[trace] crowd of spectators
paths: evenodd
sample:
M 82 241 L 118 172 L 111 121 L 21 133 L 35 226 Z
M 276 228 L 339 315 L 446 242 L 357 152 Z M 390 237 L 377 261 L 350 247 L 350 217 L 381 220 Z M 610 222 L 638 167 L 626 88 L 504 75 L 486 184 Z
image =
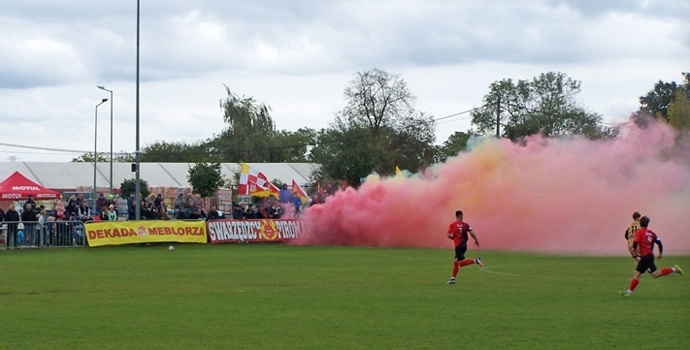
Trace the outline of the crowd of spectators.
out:
M 83 194 L 69 196 L 66 204 L 61 200 L 56 201 L 53 208 L 49 209 L 42 205 L 38 205 L 32 195 L 20 206 L 16 203 L 10 205 L 7 212 L 0 211 L 0 222 L 4 235 L 6 247 L 31 246 L 43 246 L 60 245 L 83 244 L 84 240 L 84 227 L 83 223 L 94 220 L 94 213 L 90 209 L 88 203 Z M 111 200 L 114 204 L 113 197 Z
M 31 195 L 21 206 L 17 203 L 10 205 L 6 213 L 0 207 L 0 224 L 5 237 L 5 247 L 27 245 L 33 246 L 68 245 L 84 239 L 84 223 L 90 221 L 116 221 L 120 219 L 118 208 L 118 199 L 112 194 L 106 197 L 103 193 L 98 193 L 95 203 L 95 210 L 91 209 L 83 193 L 70 196 L 66 201 L 57 200 L 51 210 L 42 205 L 38 205 Z M 205 203 L 199 194 L 189 194 L 179 193 L 171 202 L 171 211 L 161 193 L 140 200 L 140 219 L 149 220 L 199 220 L 230 219 L 240 220 L 251 219 L 274 219 L 299 217 L 308 206 L 324 203 L 327 197 L 334 195 L 337 191 L 346 188 L 329 184 L 324 187 L 318 186 L 318 190 L 305 203 L 296 190 L 290 191 L 285 183 L 280 188 L 277 199 L 271 196 L 259 199 L 255 203 L 234 202 L 231 211 L 227 216 L 215 205 L 210 205 L 209 210 L 205 211 Z M 133 221 L 136 217 L 136 195 L 132 192 L 126 200 L 126 219 Z

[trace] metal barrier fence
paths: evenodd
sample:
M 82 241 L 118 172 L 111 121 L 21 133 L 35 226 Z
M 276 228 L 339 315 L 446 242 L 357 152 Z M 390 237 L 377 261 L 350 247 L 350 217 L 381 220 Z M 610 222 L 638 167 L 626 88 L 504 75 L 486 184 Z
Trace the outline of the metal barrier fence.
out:
M 55 247 L 65 247 L 69 246 L 78 247 L 83 247 L 87 245 L 83 221 L 75 221 L 57 220 L 55 221 L 47 221 L 43 223 L 37 222 L 14 222 L 4 221 L 0 227 L 0 247 L 6 249 L 34 247 L 32 248 Z

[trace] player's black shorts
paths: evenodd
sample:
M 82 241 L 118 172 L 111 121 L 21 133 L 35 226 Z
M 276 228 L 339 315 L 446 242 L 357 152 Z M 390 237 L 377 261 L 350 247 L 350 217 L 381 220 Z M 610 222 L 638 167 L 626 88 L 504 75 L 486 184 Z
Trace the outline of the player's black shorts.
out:
M 646 272 L 652 273 L 657 270 L 657 269 L 654 262 L 654 257 L 653 253 L 648 255 L 644 256 L 638 261 L 638 264 L 636 270 L 642 274 Z
M 455 247 L 455 258 L 458 262 L 459 261 L 466 259 L 464 255 L 467 250 L 467 244 L 465 243 L 461 243 L 461 244 Z

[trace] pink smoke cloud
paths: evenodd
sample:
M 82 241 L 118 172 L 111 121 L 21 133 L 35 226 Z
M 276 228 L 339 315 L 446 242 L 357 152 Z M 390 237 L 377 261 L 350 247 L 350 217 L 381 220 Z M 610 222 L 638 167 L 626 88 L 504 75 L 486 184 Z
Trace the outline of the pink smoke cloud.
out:
M 422 176 L 367 181 L 357 191 L 351 188 L 332 197 L 324 204 L 310 208 L 305 218 L 312 232 L 294 243 L 312 245 L 396 246 L 451 248 L 453 243 L 446 238 L 445 232 L 457 209 L 465 211 L 465 221 L 471 224 L 478 237 L 483 249 L 514 250 L 597 255 L 627 255 L 624 231 L 634 210 L 651 217 L 650 227 L 663 241 L 666 254 L 686 255 L 690 253 L 690 164 L 670 155 L 676 135 L 672 129 L 662 123 L 653 123 L 646 130 L 631 126 L 616 140 L 596 141 L 581 139 L 547 139 L 535 136 L 520 146 L 505 140 L 485 140 L 472 150 L 431 169 Z M 689 148 L 680 150 L 689 154 Z

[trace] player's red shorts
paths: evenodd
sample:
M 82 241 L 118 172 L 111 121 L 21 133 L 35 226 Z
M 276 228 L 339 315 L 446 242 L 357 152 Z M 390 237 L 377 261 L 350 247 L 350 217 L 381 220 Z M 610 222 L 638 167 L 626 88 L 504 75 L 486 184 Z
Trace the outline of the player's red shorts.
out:
M 636 270 L 642 274 L 646 272 L 652 273 L 657 270 L 657 269 L 654 262 L 654 257 L 653 253 L 648 255 L 644 256 L 639 260 Z

